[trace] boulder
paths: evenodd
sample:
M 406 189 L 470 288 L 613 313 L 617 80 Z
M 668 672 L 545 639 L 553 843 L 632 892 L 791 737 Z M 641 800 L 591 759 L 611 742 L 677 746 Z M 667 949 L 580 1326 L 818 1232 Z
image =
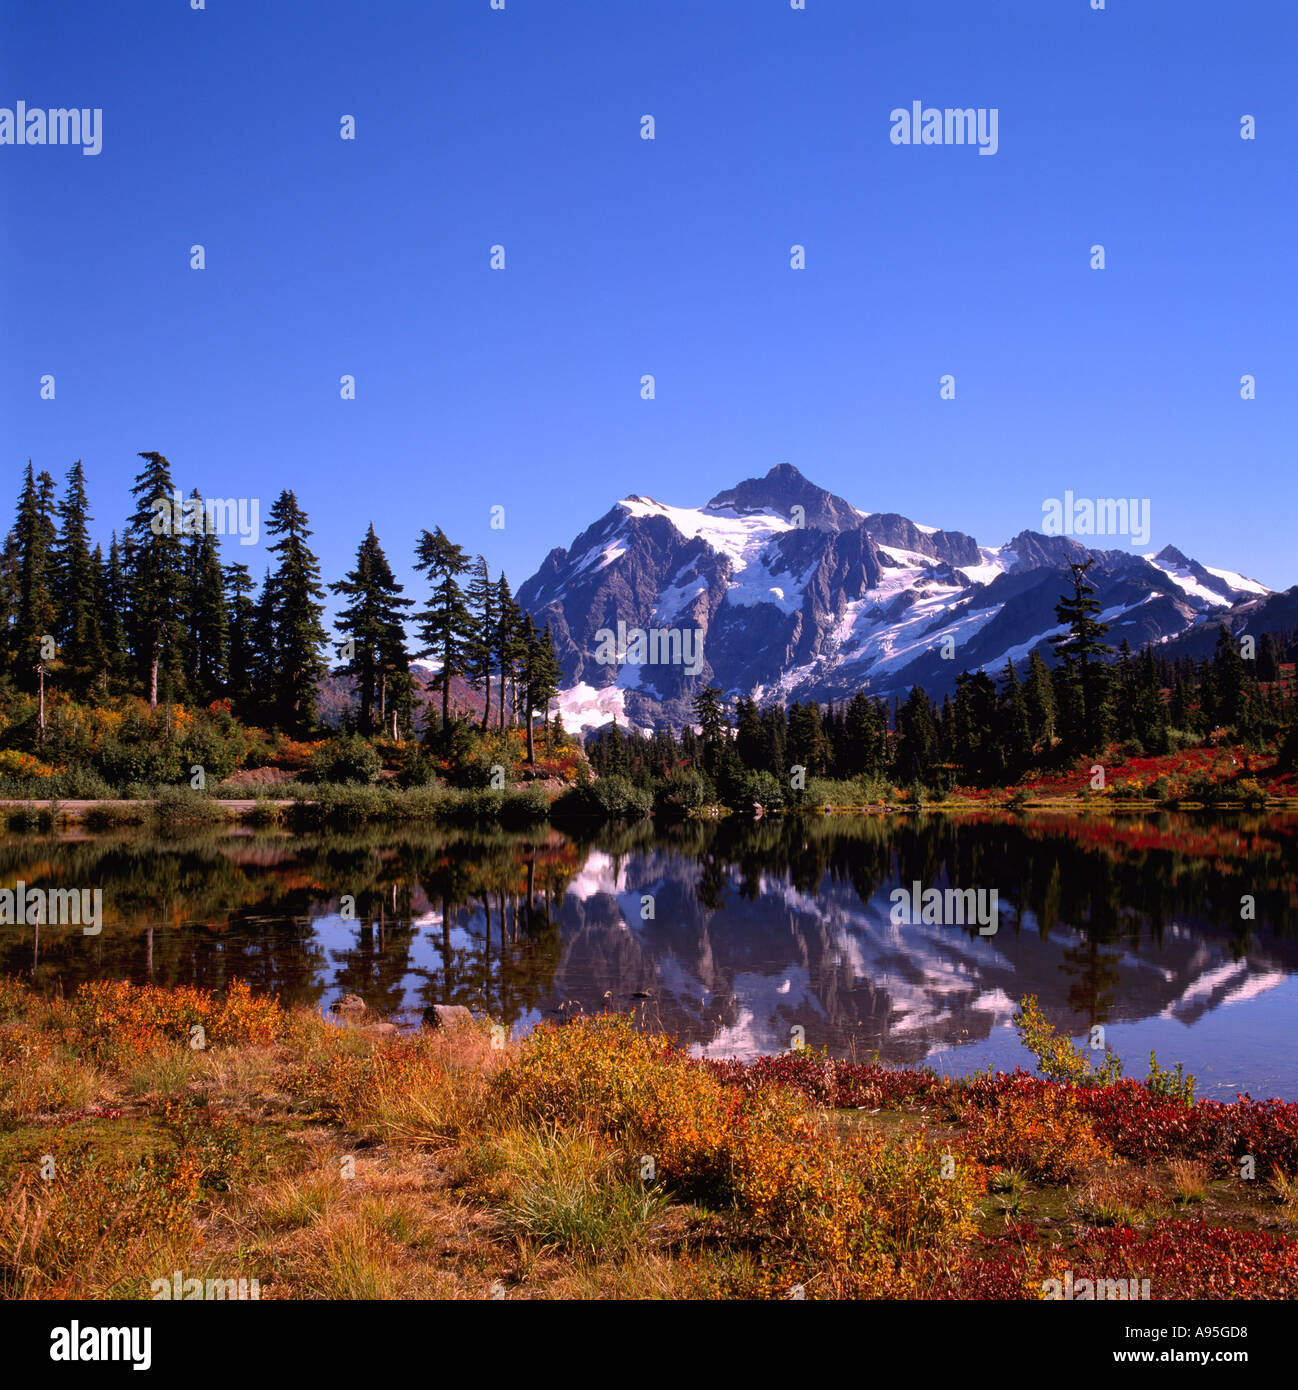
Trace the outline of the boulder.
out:
M 331 1007 L 333 1011 L 342 1014 L 361 1014 L 366 1012 L 367 1007 L 363 999 L 351 992 L 340 997 Z
M 473 1016 L 468 1007 L 461 1005 L 435 1004 L 425 1009 L 423 1015 L 424 1023 L 428 1026 L 436 1028 L 450 1027 L 473 1021 Z

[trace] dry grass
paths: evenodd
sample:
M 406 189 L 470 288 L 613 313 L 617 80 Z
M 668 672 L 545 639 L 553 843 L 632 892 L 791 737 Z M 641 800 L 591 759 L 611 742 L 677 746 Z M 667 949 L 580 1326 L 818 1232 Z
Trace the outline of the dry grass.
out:
M 1202 1202 L 1206 1194 L 1209 1180 L 1209 1171 L 1207 1165 L 1199 1161 L 1183 1159 L 1171 1159 L 1168 1164 L 1168 1170 L 1175 1189 L 1175 1201 L 1182 1205 L 1196 1204 Z

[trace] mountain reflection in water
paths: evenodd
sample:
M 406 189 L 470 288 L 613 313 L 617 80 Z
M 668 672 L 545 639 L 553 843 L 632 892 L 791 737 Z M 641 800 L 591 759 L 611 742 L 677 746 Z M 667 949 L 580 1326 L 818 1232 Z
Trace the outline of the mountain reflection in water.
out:
M 1035 992 L 1048 1016 L 1077 1036 L 1099 1022 L 1132 1074 L 1144 1076 L 1150 1048 L 1198 1076 L 1201 1094 L 1298 1097 L 1295 856 L 1295 816 L 1151 814 L 1128 817 L 1000 816 L 730 820 L 659 832 L 649 825 L 604 829 L 583 840 L 557 833 L 456 835 L 400 826 L 306 834 L 238 831 L 175 839 L 148 834 L 9 837 L 0 842 L 0 885 L 103 888 L 105 925 L 97 937 L 73 927 L 0 926 L 0 969 L 67 993 L 88 978 L 118 978 L 218 988 L 237 977 L 288 1002 L 322 1006 L 351 991 L 382 1013 L 413 1018 L 432 1002 L 462 1002 L 522 1028 L 577 1012 L 636 1008 L 647 1021 L 710 1056 L 747 1056 L 786 1049 L 796 1025 L 810 1046 L 898 1065 L 930 1064 L 953 1073 L 1030 1063 L 1008 1024 L 1019 996 Z M 890 890 L 917 880 L 925 886 L 996 889 L 1001 912 L 994 936 L 970 926 L 892 925 Z M 355 900 L 354 921 L 340 911 L 344 894 Z M 1241 915 L 1245 894 L 1253 899 L 1254 919 Z

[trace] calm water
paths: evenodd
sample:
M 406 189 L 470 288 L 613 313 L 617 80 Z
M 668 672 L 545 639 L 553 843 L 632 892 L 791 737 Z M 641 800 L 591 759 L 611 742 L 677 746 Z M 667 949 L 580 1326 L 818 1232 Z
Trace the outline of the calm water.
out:
M 1009 1024 L 1018 997 L 1035 992 L 1050 1018 L 1077 1036 L 1100 1022 L 1131 1073 L 1144 1076 L 1151 1046 L 1165 1065 L 1184 1060 L 1206 1096 L 1298 1096 L 1298 898 L 1293 871 L 1298 818 L 1272 815 L 1198 816 L 1156 813 L 1132 818 L 846 818 L 691 826 L 671 835 L 643 826 L 574 839 L 547 829 L 530 835 L 454 836 L 400 828 L 308 835 L 253 831 L 174 839 L 149 835 L 8 837 L 0 842 L 0 883 L 103 889 L 104 930 L 91 938 L 75 927 L 0 926 L 0 967 L 54 991 L 96 977 L 220 987 L 238 976 L 289 1001 L 325 1007 L 344 992 L 356 992 L 381 1012 L 415 1019 L 432 1002 L 464 1002 L 524 1029 L 569 1012 L 635 1008 L 694 1048 L 715 1056 L 780 1051 L 801 1026 L 808 1045 L 896 1064 L 927 1063 L 952 1074 L 1028 1062 Z M 998 890 L 1000 917 L 994 936 L 961 926 L 891 924 L 889 891 L 912 883 Z M 1243 894 L 1254 897 L 1256 920 L 1240 920 Z M 356 920 L 342 916 L 342 895 L 355 898 Z

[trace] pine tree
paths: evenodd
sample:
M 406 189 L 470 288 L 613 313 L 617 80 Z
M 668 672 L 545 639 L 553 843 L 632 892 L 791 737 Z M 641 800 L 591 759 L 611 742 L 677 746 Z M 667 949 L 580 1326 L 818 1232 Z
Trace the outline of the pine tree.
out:
M 1096 588 L 1086 583 L 1086 573 L 1095 562 L 1093 558 L 1083 563 L 1070 562 L 1074 593 L 1063 598 L 1054 606 L 1058 621 L 1068 627 L 1068 633 L 1049 638 L 1064 663 L 1056 678 L 1065 696 L 1066 735 L 1073 752 L 1098 751 L 1107 742 L 1109 715 L 1109 670 L 1102 658 L 1112 650 L 1101 641 L 1109 627 L 1097 619 L 1102 605 L 1093 597 Z
M 480 555 L 476 561 L 467 592 L 467 602 L 470 618 L 470 626 L 465 648 L 466 672 L 471 683 L 484 689 L 483 731 L 488 728 L 491 711 L 491 676 L 496 657 L 499 597 L 496 585 L 490 579 L 486 559 Z
M 321 586 L 318 560 L 305 542 L 312 533 L 307 524 L 308 519 L 291 490 L 283 490 L 272 506 L 266 530 L 279 539 L 267 549 L 278 558 L 278 566 L 270 577 L 267 597 L 273 617 L 273 659 L 272 704 L 278 726 L 302 733 L 315 726 L 317 684 L 329 669 L 323 655 L 328 639 L 322 623 L 325 593 Z
M 104 651 L 100 632 L 98 583 L 99 572 L 90 548 L 88 506 L 82 465 L 79 459 L 69 471 L 64 497 L 58 507 L 60 530 L 52 564 L 53 596 L 58 615 L 56 633 L 71 690 L 83 696 L 104 673 Z
M 13 664 L 13 653 L 15 638 L 15 627 L 20 604 L 20 555 L 16 531 L 10 529 L 0 554 L 0 673 L 8 675 Z
M 1219 625 L 1212 667 L 1212 686 L 1215 698 L 1217 722 L 1228 727 L 1238 726 L 1243 718 L 1245 705 L 1245 665 L 1234 638 L 1224 625 Z
M 54 483 L 47 471 L 35 476 L 29 461 L 15 526 L 18 554 L 18 599 L 14 625 L 13 658 L 17 683 L 20 689 L 31 692 L 38 686 L 38 666 L 43 668 L 42 645 L 44 636 L 54 636 L 57 620 L 52 588 L 55 561 L 54 550 L 57 534 L 54 519 Z
M 922 782 L 930 776 L 938 746 L 938 737 L 930 699 L 920 686 L 915 686 L 896 713 L 898 741 L 896 764 L 898 776 L 903 779 Z
M 719 687 L 709 685 L 702 688 L 695 696 L 693 702 L 693 716 L 698 724 L 705 766 L 710 775 L 716 776 L 721 760 L 723 748 L 729 749 L 729 717 L 725 706 L 723 693 Z
M 804 766 L 809 775 L 819 775 L 825 771 L 828 752 L 828 744 L 823 727 L 820 707 L 814 701 L 803 704 L 795 702 L 788 711 L 788 738 L 789 756 L 793 764 Z
M 1029 657 L 1028 671 L 1024 686 L 1024 697 L 1027 705 L 1030 734 L 1033 748 L 1048 752 L 1055 735 L 1056 711 L 1053 685 L 1049 669 L 1038 650 L 1034 648 Z
M 226 567 L 225 574 L 225 602 L 228 626 L 228 695 L 234 710 L 243 717 L 251 717 L 254 710 L 254 681 L 256 673 L 256 606 L 252 598 L 255 587 L 247 564 L 236 562 Z
M 183 619 L 185 578 L 177 518 L 171 516 L 175 489 L 168 460 L 157 452 L 144 452 L 138 456 L 146 461 L 131 490 L 137 506 L 127 525 L 132 544 L 130 569 L 127 575 L 131 642 L 138 669 L 145 678 L 151 708 L 158 704 L 160 673 L 166 666 L 174 671 L 175 648 Z
M 1018 773 L 1032 761 L 1033 743 L 1028 700 L 1012 660 L 1007 662 L 1002 677 L 1003 684 L 1001 693 L 998 736 L 1000 771 L 1002 775 Z
M 461 547 L 451 542 L 438 526 L 433 534 L 423 530 L 417 542 L 415 569 L 426 575 L 430 588 L 428 605 L 416 615 L 417 631 L 424 648 L 416 656 L 437 658 L 441 665 L 438 677 L 442 698 L 442 731 L 445 738 L 449 725 L 450 686 L 454 677 L 464 675 L 467 648 L 471 635 L 471 622 L 465 597 L 458 580 L 469 568 L 469 563 Z
M 520 656 L 521 613 L 513 598 L 506 577 L 502 574 L 497 586 L 496 603 L 496 624 L 494 636 L 496 661 L 500 676 L 500 732 L 504 732 L 506 725 L 506 686 L 514 678 L 515 668 Z
M 252 630 L 252 701 L 260 719 L 272 724 L 277 721 L 276 700 L 277 679 L 276 658 L 276 628 L 275 591 L 271 572 L 268 568 L 264 575 L 260 592 L 254 604 Z
M 112 532 L 107 560 L 103 560 L 97 547 L 96 558 L 100 561 L 99 606 L 99 625 L 105 657 L 106 681 L 118 684 L 126 678 L 128 661 L 128 644 L 126 620 L 129 598 L 122 552 L 116 531 Z
M 192 529 L 187 545 L 187 675 L 190 692 L 196 700 L 207 705 L 226 691 L 229 675 L 229 620 L 225 594 L 225 575 L 215 526 L 208 526 L 203 500 L 196 489 L 191 496 L 201 516 L 196 529 Z
M 355 567 L 344 579 L 330 585 L 331 591 L 351 600 L 350 605 L 339 612 L 334 627 L 345 639 L 336 647 L 344 661 L 339 671 L 352 677 L 360 694 L 360 731 L 368 735 L 374 731 L 374 706 L 378 704 L 380 727 L 385 723 L 388 687 L 393 676 L 408 670 L 402 611 L 413 602 L 400 596 L 403 586 L 397 583 L 371 523 L 358 549 Z
M 549 703 L 557 696 L 562 672 L 553 643 L 548 622 L 537 640 L 530 666 L 528 683 L 530 708 L 541 712 L 546 733 L 547 754 L 552 748 L 549 715 Z

